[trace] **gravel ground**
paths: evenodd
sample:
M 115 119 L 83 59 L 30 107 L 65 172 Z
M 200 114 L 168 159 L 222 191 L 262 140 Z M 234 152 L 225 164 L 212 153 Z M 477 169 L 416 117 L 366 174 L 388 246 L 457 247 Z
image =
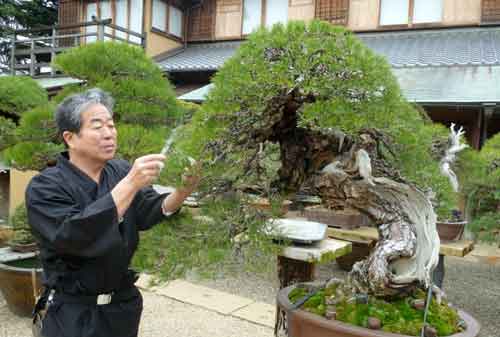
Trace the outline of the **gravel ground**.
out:
M 500 264 L 493 265 L 484 263 L 472 262 L 462 258 L 446 257 L 445 262 L 445 277 L 443 286 L 449 302 L 473 315 L 481 323 L 481 331 L 479 337 L 500 337 Z M 242 273 L 214 280 L 202 280 L 191 278 L 191 282 L 272 304 L 276 303 L 275 298 L 278 287 L 277 277 L 265 279 L 246 273 Z M 344 278 L 346 273 L 338 268 L 335 262 L 318 268 L 317 275 L 317 280 L 326 280 L 332 277 Z
M 146 291 L 142 291 L 144 302 L 144 309 L 140 326 L 139 337 L 205 337 L 209 336 L 226 337 L 273 337 L 273 329 L 255 324 L 229 316 L 225 316 L 218 313 L 183 303 Z M 21 318 L 12 314 L 7 308 L 4 299 L 0 297 L 0 337 L 32 337 L 29 318 Z
M 227 316 L 222 315 L 200 308 L 182 303 L 148 292 L 143 292 L 144 298 L 144 311 L 140 331 L 140 337 L 165 337 L 169 336 L 184 337 L 213 336 L 222 337 L 245 336 L 258 337 L 272 337 L 272 329 L 264 327 Z M 444 288 L 450 302 L 472 314 L 482 325 L 479 337 L 500 337 L 500 264 L 492 265 L 484 263 L 471 262 L 465 259 L 447 257 L 445 263 L 446 274 Z M 213 280 L 199 280 L 193 275 L 188 280 L 195 283 L 264 302 L 274 304 L 278 284 L 275 272 L 266 278 L 242 272 Z M 30 320 L 17 317 L 9 312 L 3 299 L 0 294 L 0 337 L 31 337 Z M 341 278 L 345 276 L 345 272 L 339 269 L 334 262 L 318 269 L 318 279 L 325 280 L 333 276 Z

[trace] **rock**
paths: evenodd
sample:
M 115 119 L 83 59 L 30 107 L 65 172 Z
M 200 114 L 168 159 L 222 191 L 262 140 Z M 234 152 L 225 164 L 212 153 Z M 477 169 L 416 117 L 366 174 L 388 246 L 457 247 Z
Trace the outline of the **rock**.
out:
M 381 323 L 380 319 L 379 319 L 375 317 L 369 317 L 368 320 L 368 328 L 372 329 L 377 330 L 381 328 Z
M 367 304 L 368 302 L 368 295 L 366 294 L 358 294 L 356 295 L 355 296 L 357 305 L 358 304 Z
M 336 318 L 336 311 L 332 310 L 327 310 L 325 314 L 325 318 L 331 320 L 335 320 Z
M 425 310 L 425 300 L 421 299 L 415 299 L 412 303 L 412 305 L 415 309 L 420 310 Z
M 426 325 L 424 329 L 424 337 L 436 337 L 437 335 L 437 330 L 431 326 L 427 325 Z

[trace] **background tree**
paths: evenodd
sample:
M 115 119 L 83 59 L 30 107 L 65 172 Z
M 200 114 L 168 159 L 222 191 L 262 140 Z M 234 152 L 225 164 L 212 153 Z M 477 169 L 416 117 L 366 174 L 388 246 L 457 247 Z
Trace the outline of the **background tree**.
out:
M 56 104 L 69 94 L 86 90 L 97 86 L 109 92 L 115 100 L 114 114 L 120 136 L 118 156 L 130 160 L 146 153 L 159 152 L 170 129 L 180 119 L 184 110 L 178 107 L 172 87 L 168 81 L 164 79 L 160 69 L 144 53 L 142 49 L 121 43 L 102 42 L 71 49 L 57 56 L 54 62 L 56 67 L 69 76 L 85 80 L 85 84 L 69 86 L 62 91 L 49 103 L 45 91 L 32 80 L 24 77 L 22 83 L 17 83 L 19 77 L 3 77 L 0 83 L 11 85 L 5 94 L 12 93 L 2 103 L 1 108 L 18 117 L 17 125 L 10 146 L 4 146 L 3 158 L 15 168 L 40 170 L 47 166 L 63 148 L 61 140 L 58 136 L 53 116 Z M 39 96 L 39 91 L 45 94 Z M 26 92 L 31 94 L 26 98 Z
M 468 227 L 471 231 L 477 234 L 478 239 L 495 243 L 500 246 L 500 134 L 496 134 L 495 136 L 486 141 L 482 149 L 478 151 L 471 149 L 460 156 L 459 167 L 459 175 L 461 186 L 463 193 L 467 198 L 466 214 L 470 223 Z
M 10 54 L 10 47 L 9 40 L 12 36 L 14 30 L 25 29 L 34 29 L 55 24 L 57 21 L 59 0 L 0 0 L 0 65 L 4 70 L 8 69 Z

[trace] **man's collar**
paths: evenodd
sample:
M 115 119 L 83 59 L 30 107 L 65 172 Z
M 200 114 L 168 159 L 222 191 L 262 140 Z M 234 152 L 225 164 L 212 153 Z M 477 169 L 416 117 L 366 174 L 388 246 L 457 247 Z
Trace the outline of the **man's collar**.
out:
M 69 172 L 75 179 L 89 189 L 94 189 L 98 184 L 88 175 L 71 162 L 69 156 L 69 151 L 64 151 L 59 154 L 57 162 L 57 166 L 65 172 Z

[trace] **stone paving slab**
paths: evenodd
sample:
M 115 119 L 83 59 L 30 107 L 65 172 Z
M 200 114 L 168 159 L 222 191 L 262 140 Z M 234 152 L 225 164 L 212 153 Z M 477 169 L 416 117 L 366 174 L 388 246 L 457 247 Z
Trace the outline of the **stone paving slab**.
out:
M 234 295 L 198 285 L 195 285 L 183 280 L 175 280 L 162 285 L 155 288 L 155 293 L 166 296 L 179 301 L 212 310 L 222 314 L 228 315 L 237 310 L 253 303 L 254 301 L 250 299 Z
M 276 310 L 276 306 L 265 303 L 259 302 L 255 302 L 234 312 L 231 315 L 245 320 L 251 322 L 263 325 L 274 329 Z
M 495 246 L 496 245 L 491 245 L 483 243 L 475 244 L 474 250 L 469 254 L 467 258 L 472 261 L 490 264 L 500 264 L 500 248 Z

